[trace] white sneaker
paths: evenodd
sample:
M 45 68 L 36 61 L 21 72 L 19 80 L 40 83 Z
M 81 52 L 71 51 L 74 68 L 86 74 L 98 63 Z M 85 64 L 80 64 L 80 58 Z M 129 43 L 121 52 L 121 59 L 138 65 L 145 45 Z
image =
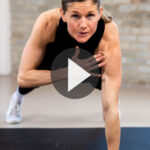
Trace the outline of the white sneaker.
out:
M 16 94 L 17 93 L 14 93 L 11 98 L 9 106 L 6 114 L 6 118 L 5 119 L 7 123 L 11 124 L 15 124 L 20 123 L 22 119 L 21 118 L 21 106 L 23 97 L 22 99 L 21 97 L 21 100 L 18 100 L 18 98 Z

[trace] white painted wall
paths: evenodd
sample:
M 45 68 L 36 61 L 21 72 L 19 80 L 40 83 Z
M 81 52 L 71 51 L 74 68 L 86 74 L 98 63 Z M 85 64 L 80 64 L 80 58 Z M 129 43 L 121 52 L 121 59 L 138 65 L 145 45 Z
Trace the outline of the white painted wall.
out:
M 10 13 L 9 4 L 9 0 L 1 0 L 0 9 L 0 75 L 8 75 L 11 71 L 11 64 L 10 47 Z

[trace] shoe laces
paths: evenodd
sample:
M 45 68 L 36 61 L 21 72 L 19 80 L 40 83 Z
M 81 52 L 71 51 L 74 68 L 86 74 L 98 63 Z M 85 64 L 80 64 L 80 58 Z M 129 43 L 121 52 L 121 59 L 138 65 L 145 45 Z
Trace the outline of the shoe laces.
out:
M 20 113 L 21 103 L 17 101 L 15 102 L 13 101 L 11 105 L 10 114 L 12 115 L 16 115 L 14 116 L 20 117 Z

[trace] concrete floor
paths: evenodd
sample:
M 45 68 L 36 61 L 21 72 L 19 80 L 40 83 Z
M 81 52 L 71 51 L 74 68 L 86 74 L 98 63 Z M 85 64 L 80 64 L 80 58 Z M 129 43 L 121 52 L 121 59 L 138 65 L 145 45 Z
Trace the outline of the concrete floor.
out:
M 82 128 L 105 127 L 104 122 L 102 117 L 101 94 L 99 90 L 94 90 L 91 94 L 84 98 L 77 100 L 71 100 L 66 98 L 62 96 L 56 91 L 52 85 L 44 86 L 36 89 L 24 97 L 24 101 L 22 109 L 22 114 L 23 120 L 21 124 L 15 125 L 10 125 L 5 122 L 5 115 L 9 102 L 11 96 L 17 86 L 16 77 L 8 76 L 0 76 L 0 128 L 20 128 L 22 127 L 31 128 Z M 122 116 L 121 119 L 121 127 L 150 127 L 150 88 L 145 88 L 137 87 L 135 88 L 121 88 L 120 95 L 120 108 Z

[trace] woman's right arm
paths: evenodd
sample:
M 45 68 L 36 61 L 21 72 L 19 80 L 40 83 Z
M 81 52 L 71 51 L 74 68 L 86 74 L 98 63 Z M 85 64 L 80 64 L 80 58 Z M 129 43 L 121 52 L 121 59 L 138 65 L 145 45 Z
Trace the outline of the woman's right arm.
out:
M 18 74 L 17 80 L 20 87 L 28 88 L 33 87 L 49 84 L 53 81 L 51 81 L 50 71 L 48 70 L 36 70 L 37 67 L 41 62 L 45 53 L 46 46 L 49 42 L 53 42 L 54 41 L 56 29 L 58 24 L 59 17 L 59 11 L 58 9 L 54 9 L 40 15 L 35 24 L 30 37 L 26 44 L 22 54 L 21 61 Z

